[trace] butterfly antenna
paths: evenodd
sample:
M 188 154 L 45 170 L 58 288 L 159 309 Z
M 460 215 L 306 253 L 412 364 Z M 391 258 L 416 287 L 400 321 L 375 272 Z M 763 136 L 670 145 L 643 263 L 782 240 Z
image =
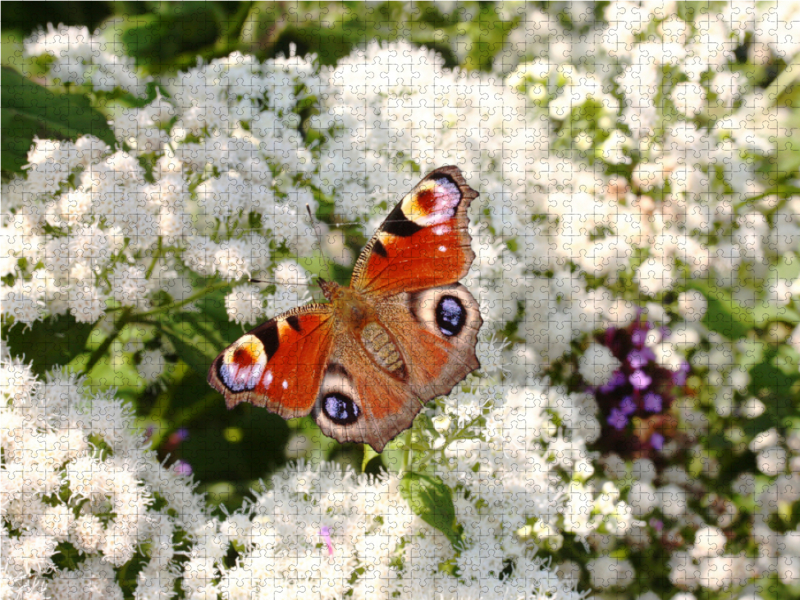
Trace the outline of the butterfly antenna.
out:
M 309 204 L 306 204 L 306 209 L 313 228 L 315 232 L 317 239 L 318 246 L 321 257 L 323 254 L 323 245 L 322 234 L 316 219 L 312 212 Z M 324 279 L 318 275 L 319 280 L 324 282 Z M 327 264 L 326 269 L 327 271 Z
M 306 204 L 307 213 L 308 213 L 310 220 L 315 232 L 320 252 L 322 253 L 322 237 L 321 232 L 315 218 L 312 213 L 309 204 Z

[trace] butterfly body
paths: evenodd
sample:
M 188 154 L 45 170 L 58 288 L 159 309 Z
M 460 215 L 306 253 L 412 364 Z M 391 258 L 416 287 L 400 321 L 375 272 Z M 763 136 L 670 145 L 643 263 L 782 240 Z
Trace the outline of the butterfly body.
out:
M 380 452 L 388 441 L 407 428 L 426 401 L 448 392 L 479 365 L 474 349 L 482 322 L 477 303 L 467 289 L 457 282 L 466 272 L 475 256 L 470 247 L 467 208 L 477 193 L 467 185 L 458 167 L 443 167 L 426 176 L 393 210 L 365 248 L 357 262 L 349 287 L 322 280 L 318 283 L 328 303 L 313 303 L 284 313 L 244 335 L 216 358 L 209 371 L 208 382 L 225 396 L 229 408 L 245 400 L 289 419 L 311 413 L 324 433 L 340 441 L 366 442 Z
M 396 378 L 404 380 L 407 372 L 397 340 L 381 322 L 378 312 L 365 296 L 354 289 L 322 280 L 320 286 L 324 295 L 331 303 L 331 309 L 335 323 L 334 339 L 351 340 L 358 340 L 363 350 L 376 366 Z

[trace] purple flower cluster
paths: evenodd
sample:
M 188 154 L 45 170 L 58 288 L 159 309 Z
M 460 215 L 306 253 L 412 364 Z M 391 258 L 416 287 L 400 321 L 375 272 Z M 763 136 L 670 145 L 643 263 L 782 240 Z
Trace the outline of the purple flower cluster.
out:
M 658 365 L 654 352 L 644 344 L 653 326 L 641 315 L 627 328 L 610 328 L 598 337 L 598 342 L 609 348 L 614 356 L 622 363 L 605 384 L 592 389 L 604 417 L 603 434 L 597 444 L 602 449 L 615 452 L 623 456 L 636 457 L 646 456 L 652 458 L 662 449 L 666 440 L 674 436 L 675 421 L 668 413 L 673 402 L 676 387 L 684 385 L 689 371 L 689 366 L 686 362 L 677 372 Z M 661 329 L 662 338 L 666 338 L 670 333 L 665 327 Z

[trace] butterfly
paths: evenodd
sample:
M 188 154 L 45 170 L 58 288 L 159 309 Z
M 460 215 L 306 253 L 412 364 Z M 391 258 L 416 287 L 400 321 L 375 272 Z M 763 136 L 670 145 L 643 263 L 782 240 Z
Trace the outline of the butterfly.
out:
M 380 453 L 388 442 L 410 426 L 426 401 L 450 393 L 454 386 L 480 366 L 475 349 L 482 320 L 476 299 L 457 281 L 466 274 L 475 256 L 471 248 L 467 211 L 472 200 L 478 196 L 456 166 L 445 166 L 429 173 L 396 205 L 358 257 L 349 287 L 321 279 L 318 283 L 328 303 L 312 303 L 289 310 L 246 333 L 221 353 L 209 368 L 208 383 L 224 395 L 229 409 L 244 401 L 260 406 L 287 419 L 311 414 L 323 433 L 339 441 L 366 443 Z

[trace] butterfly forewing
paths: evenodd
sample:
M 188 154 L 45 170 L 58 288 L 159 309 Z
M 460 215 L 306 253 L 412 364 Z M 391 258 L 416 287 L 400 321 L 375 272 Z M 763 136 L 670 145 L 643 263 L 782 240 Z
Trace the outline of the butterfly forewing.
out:
M 208 375 L 208 382 L 224 395 L 229 408 L 243 401 L 267 408 L 285 418 L 307 415 L 314 405 L 332 343 L 331 328 L 334 320 L 331 306 L 326 304 L 310 304 L 287 312 L 255 328 L 240 338 L 219 355 L 212 365 Z
M 367 294 L 383 297 L 454 283 L 466 274 L 474 258 L 468 227 L 468 209 L 471 202 L 478 194 L 466 182 L 460 170 L 452 165 L 435 170 L 427 176 L 397 204 L 362 252 L 353 273 L 351 287 Z

